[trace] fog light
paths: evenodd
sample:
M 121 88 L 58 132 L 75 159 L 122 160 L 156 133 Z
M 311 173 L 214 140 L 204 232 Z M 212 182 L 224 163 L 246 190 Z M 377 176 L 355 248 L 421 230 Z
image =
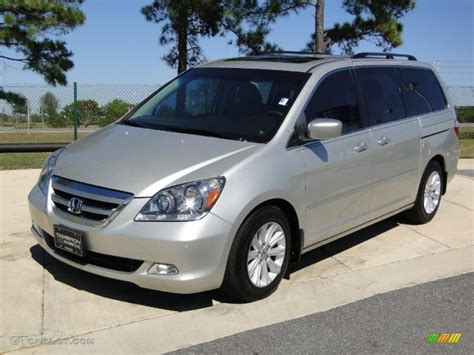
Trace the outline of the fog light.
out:
M 168 264 L 155 263 L 148 269 L 147 274 L 158 275 L 174 275 L 178 274 L 178 270 L 174 265 Z

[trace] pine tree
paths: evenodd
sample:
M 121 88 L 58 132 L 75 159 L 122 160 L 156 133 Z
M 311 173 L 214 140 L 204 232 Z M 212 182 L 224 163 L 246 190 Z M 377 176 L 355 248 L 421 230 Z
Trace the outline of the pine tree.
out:
M 34 71 L 41 75 L 47 83 L 54 85 L 59 84 L 63 85 L 67 83 L 65 72 L 73 68 L 72 52 L 68 50 L 64 41 L 56 39 L 57 35 L 63 35 L 85 22 L 85 15 L 78 7 L 84 0 L 53 0 L 49 1 L 29 0 L 1 0 L 0 5 L 0 60 L 23 63 L 25 69 Z M 7 92 L 0 88 L 0 98 L 12 103 L 22 103 L 25 99 L 21 96 L 11 92 Z

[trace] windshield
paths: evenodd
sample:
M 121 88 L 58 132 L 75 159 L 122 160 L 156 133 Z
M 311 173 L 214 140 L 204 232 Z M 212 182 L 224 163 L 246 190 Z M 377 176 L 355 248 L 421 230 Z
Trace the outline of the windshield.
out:
M 129 118 L 120 123 L 139 127 L 210 136 L 228 139 L 266 143 L 274 136 L 310 74 L 304 73 L 267 70 L 258 70 L 227 68 L 196 68 L 188 71 L 159 90 L 139 107 Z

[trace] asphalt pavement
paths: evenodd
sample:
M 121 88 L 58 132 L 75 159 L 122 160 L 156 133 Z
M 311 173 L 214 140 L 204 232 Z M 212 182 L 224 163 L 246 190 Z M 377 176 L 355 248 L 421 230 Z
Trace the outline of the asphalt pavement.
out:
M 289 353 L 318 354 L 405 353 L 451 352 L 459 354 L 474 354 L 474 330 L 473 303 L 474 273 L 468 273 L 374 296 L 367 299 L 336 308 L 328 311 L 248 331 L 177 351 L 173 354 L 203 353 L 222 354 L 235 353 L 262 354 Z M 457 344 L 443 343 L 427 343 L 426 338 L 431 333 L 462 333 Z

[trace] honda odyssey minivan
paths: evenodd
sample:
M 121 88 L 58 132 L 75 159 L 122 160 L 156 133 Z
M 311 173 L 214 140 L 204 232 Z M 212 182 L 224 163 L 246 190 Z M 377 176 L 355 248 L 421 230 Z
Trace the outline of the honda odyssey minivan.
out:
M 38 181 L 29 196 L 32 231 L 39 244 L 52 256 L 78 269 L 111 278 L 131 282 L 142 287 L 174 293 L 193 293 L 220 288 L 235 299 L 251 301 L 266 297 L 276 289 L 291 262 L 297 262 L 303 253 L 401 212 L 414 223 L 427 223 L 435 216 L 448 183 L 456 172 L 459 153 L 458 128 L 454 108 L 436 72 L 410 55 L 362 53 L 350 57 L 285 52 L 211 62 L 185 72 L 159 89 L 118 121 L 54 153 L 47 159 Z

